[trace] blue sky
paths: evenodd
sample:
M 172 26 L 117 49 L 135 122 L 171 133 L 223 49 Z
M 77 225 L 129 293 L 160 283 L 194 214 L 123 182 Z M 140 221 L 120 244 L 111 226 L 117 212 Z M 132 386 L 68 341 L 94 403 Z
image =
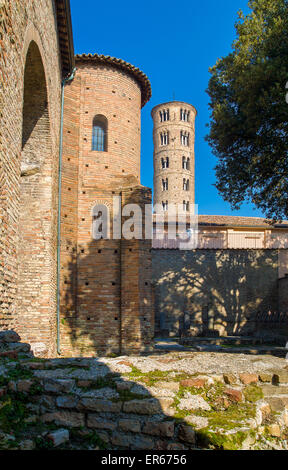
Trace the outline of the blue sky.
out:
M 215 180 L 214 168 L 217 161 L 204 138 L 208 130 L 206 126 L 209 121 L 208 96 L 206 92 L 209 78 L 208 68 L 216 63 L 217 58 L 228 54 L 235 36 L 234 24 L 237 19 L 237 10 L 242 9 L 244 13 L 248 13 L 248 0 L 183 0 L 179 2 L 167 0 L 146 0 L 141 3 L 129 0 L 102 2 L 94 0 L 71 0 L 75 53 L 96 53 L 114 56 L 127 61 L 138 67 L 149 76 L 152 87 L 152 98 L 142 111 L 142 146 L 141 183 L 149 187 L 153 187 L 153 150 L 151 109 L 157 104 L 175 99 L 190 103 L 197 108 L 195 153 L 196 165 L 196 202 L 199 206 L 199 214 L 210 214 L 264 216 L 259 210 L 254 210 L 252 204 L 244 204 L 239 211 L 232 211 L 228 203 L 224 202 L 214 186 Z

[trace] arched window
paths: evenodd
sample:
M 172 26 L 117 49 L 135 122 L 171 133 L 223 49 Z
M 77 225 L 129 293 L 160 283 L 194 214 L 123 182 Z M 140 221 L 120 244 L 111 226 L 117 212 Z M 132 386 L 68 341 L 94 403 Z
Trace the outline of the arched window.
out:
M 107 150 L 107 136 L 108 122 L 105 116 L 101 115 L 96 115 L 93 120 L 92 142 L 92 151 L 101 151 L 106 152 Z
M 162 190 L 164 191 L 168 190 L 168 178 L 164 179 L 162 179 Z
M 166 169 L 169 168 L 169 157 L 165 157 L 167 158 L 162 158 L 161 161 L 162 165 L 162 169 Z

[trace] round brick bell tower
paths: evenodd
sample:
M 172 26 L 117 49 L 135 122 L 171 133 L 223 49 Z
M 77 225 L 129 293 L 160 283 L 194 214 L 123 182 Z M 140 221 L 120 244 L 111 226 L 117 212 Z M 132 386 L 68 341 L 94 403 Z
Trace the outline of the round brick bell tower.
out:
M 184 212 L 189 211 L 191 207 L 195 202 L 195 173 L 194 169 L 195 165 L 194 145 L 195 137 L 195 119 L 197 112 L 193 106 L 187 103 L 178 101 L 174 101 L 161 104 L 153 108 L 151 113 L 154 124 L 153 136 L 154 146 L 154 204 L 160 204 L 165 211 L 171 203 L 180 205 Z

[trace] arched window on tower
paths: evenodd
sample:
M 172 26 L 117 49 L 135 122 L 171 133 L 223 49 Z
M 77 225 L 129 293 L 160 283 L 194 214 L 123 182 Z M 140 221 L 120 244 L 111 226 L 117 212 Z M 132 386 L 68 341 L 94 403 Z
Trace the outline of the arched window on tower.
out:
M 164 179 L 162 179 L 162 190 L 164 191 L 168 190 L 168 178 Z
M 162 169 L 166 169 L 169 168 L 169 157 L 165 157 L 167 158 L 163 158 L 161 159 Z
M 108 132 L 108 122 L 106 117 L 102 115 L 96 115 L 93 120 L 92 143 L 92 151 L 101 151 L 106 152 L 108 147 L 107 142 Z

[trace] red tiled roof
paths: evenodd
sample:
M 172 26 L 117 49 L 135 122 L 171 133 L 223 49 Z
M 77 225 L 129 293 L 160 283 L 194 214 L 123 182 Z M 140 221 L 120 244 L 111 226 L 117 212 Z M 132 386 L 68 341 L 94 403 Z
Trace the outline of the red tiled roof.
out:
M 200 226 L 231 227 L 247 227 L 278 228 L 283 228 L 288 229 L 288 221 L 284 221 L 280 224 L 281 223 L 272 224 L 268 220 L 264 218 L 252 217 L 234 216 L 212 215 L 204 215 L 198 214 L 198 222 Z M 165 220 L 167 220 L 167 216 L 165 213 Z M 154 222 L 156 216 L 154 213 Z

